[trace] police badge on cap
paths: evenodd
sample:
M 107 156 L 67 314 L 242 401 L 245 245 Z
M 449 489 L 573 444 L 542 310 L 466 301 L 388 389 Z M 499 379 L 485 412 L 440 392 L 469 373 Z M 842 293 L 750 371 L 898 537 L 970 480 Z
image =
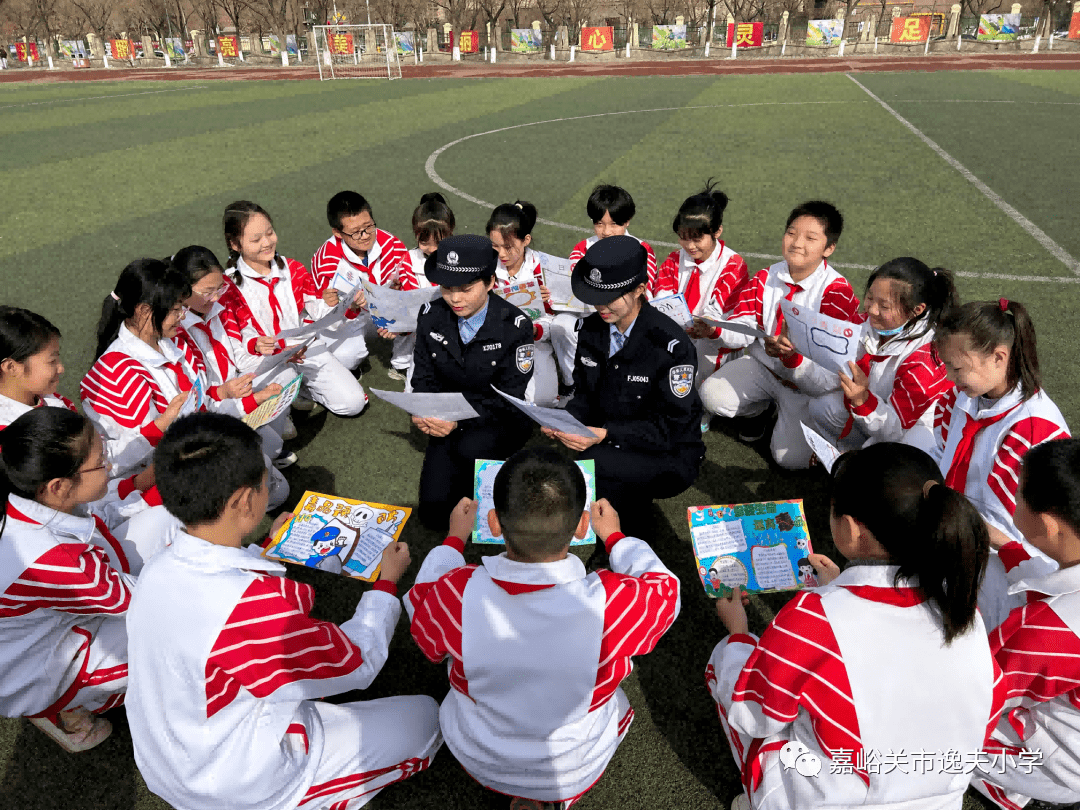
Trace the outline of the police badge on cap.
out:
M 607 237 L 596 242 L 574 268 L 571 280 L 573 294 L 582 302 L 593 305 L 607 304 L 647 281 L 647 254 L 645 248 L 633 237 L 623 235 Z
M 450 236 L 440 241 L 436 253 L 428 257 L 425 263 L 425 274 L 429 281 L 444 287 L 450 287 L 466 285 L 475 279 L 494 275 L 498 260 L 498 255 L 489 239 L 483 236 L 467 234 L 458 236 Z

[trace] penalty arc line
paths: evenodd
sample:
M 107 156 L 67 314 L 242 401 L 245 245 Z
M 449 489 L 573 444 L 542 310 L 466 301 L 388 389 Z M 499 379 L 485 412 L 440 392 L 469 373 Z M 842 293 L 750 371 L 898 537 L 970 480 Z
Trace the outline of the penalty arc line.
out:
M 494 204 L 474 196 L 444 180 L 435 169 L 435 163 L 442 154 L 454 146 L 475 138 L 545 124 L 589 119 L 609 116 L 694 109 L 711 109 L 744 107 L 847 103 L 840 101 L 811 102 L 760 102 L 740 104 L 712 105 L 703 105 L 606 112 L 523 123 L 467 135 L 447 143 L 433 151 L 425 161 L 425 172 L 430 180 L 445 191 L 483 208 L 493 208 Z M 1026 276 L 994 273 L 980 273 L 959 271 L 953 274 L 964 278 L 1066 283 L 1080 283 L 1080 277 Z M 538 217 L 538 223 L 580 234 L 591 234 L 591 229 Z M 833 263 L 832 266 L 843 269 L 870 270 L 877 269 L 875 265 Z M 741 256 L 776 261 L 783 257 L 771 254 L 744 252 Z M 678 248 L 678 243 L 648 240 L 651 245 L 663 247 Z
M 947 163 L 960 173 L 964 178 L 1037 241 L 1042 246 L 1076 275 L 1080 275 L 1080 262 L 1070 254 L 1048 235 L 1029 220 L 936 143 L 850 74 L 845 74 L 855 84 Z

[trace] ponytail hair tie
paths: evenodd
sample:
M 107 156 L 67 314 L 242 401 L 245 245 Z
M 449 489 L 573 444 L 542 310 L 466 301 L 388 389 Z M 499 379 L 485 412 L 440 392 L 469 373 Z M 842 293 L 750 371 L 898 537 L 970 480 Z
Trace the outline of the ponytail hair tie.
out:
M 924 498 L 928 498 L 930 492 L 934 486 L 940 485 L 939 482 L 932 479 L 930 479 L 925 482 L 922 492 Z
M 121 299 L 120 298 L 116 293 L 115 291 L 111 291 L 109 295 L 115 302 L 120 303 Z
M 1004 313 L 1008 311 L 1009 301 L 1008 299 L 1003 297 L 999 299 L 999 306 L 1002 312 Z
M 515 202 L 514 204 L 519 210 L 523 210 L 523 209 L 522 205 L 518 202 Z

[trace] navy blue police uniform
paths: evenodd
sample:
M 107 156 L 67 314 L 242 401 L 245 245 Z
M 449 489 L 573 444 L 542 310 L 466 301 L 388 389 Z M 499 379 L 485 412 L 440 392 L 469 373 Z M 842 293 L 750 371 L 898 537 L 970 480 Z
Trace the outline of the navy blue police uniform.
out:
M 488 293 L 486 317 L 468 344 L 460 337 L 459 318 L 441 297 L 424 306 L 418 316 L 412 385 L 414 393 L 461 392 L 480 417 L 458 421 L 457 427 L 445 437 L 430 436 L 420 477 L 418 515 L 425 526 L 444 531 L 450 512 L 462 497 L 472 497 L 475 459 L 505 459 L 523 447 L 532 433 L 532 422 L 491 388 L 522 399 L 534 369 L 533 325 L 526 314 L 494 293 Z M 493 274 L 497 255 L 487 238 L 468 235 L 441 240 L 437 254 L 426 269 L 427 277 L 445 286 L 465 285 L 482 274 L 469 274 L 470 268 L 490 269 Z M 456 264 L 445 263 L 450 256 Z

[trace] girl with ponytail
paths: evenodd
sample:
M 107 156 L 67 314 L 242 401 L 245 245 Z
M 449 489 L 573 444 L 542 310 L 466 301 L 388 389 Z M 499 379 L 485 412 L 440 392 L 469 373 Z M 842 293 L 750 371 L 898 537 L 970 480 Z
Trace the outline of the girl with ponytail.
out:
M 93 747 L 110 735 L 111 724 L 92 715 L 121 704 L 127 684 L 127 648 L 124 616 L 129 606 L 134 578 L 130 575 L 127 555 L 102 518 L 93 515 L 86 505 L 103 498 L 109 489 L 109 468 L 103 442 L 85 417 L 66 408 L 42 407 L 26 412 L 0 433 L 0 496 L 6 508 L 0 527 L 0 699 L 0 715 L 27 718 L 71 753 Z
M 915 772 L 874 767 L 874 756 L 890 751 L 981 751 L 1005 698 L 975 600 L 989 553 L 989 535 L 979 514 L 963 496 L 946 487 L 933 460 L 921 450 L 897 443 L 880 443 L 844 455 L 833 465 L 831 526 L 835 547 L 852 562 L 842 571 L 823 554 L 809 555 L 822 586 L 800 591 L 774 618 L 760 638 L 750 633 L 740 591 L 717 601 L 717 612 L 730 635 L 714 649 L 705 677 L 748 791 L 731 807 L 769 807 L 860 806 L 959 807 L 972 774 L 935 767 Z M 800 756 L 801 767 L 791 767 L 787 756 Z
M 678 238 L 680 249 L 671 253 L 661 265 L 648 288 L 649 297 L 653 299 L 683 294 L 691 314 L 719 320 L 734 306 L 736 298 L 749 281 L 747 265 L 743 258 L 721 240 L 723 217 L 729 199 L 710 178 L 702 191 L 684 200 L 671 226 Z M 696 322 L 688 331 L 696 346 L 698 357 L 698 371 L 696 378 L 699 384 L 719 367 L 731 352 L 719 340 L 719 330 L 700 322 Z M 705 430 L 711 415 L 706 414 L 702 425 Z
M 935 347 L 954 388 L 938 401 L 932 429 L 913 430 L 905 441 L 926 448 L 938 463 L 947 485 L 968 497 L 988 524 L 992 535 L 1020 541 L 1030 555 L 1052 569 L 1056 565 L 1040 551 L 1026 542 L 1013 520 L 1020 466 L 1026 452 L 1040 443 L 1070 436 L 1063 414 L 1042 389 L 1034 326 L 1023 304 L 1003 298 L 996 301 L 967 303 L 942 318 L 935 330 Z M 1022 599 L 1022 595 L 1009 595 L 1002 562 L 994 555 L 978 603 L 989 628 L 997 626 Z
M 827 379 L 823 383 L 833 390 L 809 400 L 810 426 L 842 451 L 854 449 L 875 441 L 899 441 L 916 423 L 931 428 L 935 404 L 952 387 L 933 345 L 936 328 L 942 317 L 957 306 L 958 300 L 951 274 L 943 268 L 931 268 L 913 257 L 901 257 L 886 262 L 870 275 L 862 305 L 866 320 L 862 328 L 856 362 L 848 364 L 848 372 L 839 374 L 840 390 L 835 390 L 837 378 L 811 363 L 808 367 Z

